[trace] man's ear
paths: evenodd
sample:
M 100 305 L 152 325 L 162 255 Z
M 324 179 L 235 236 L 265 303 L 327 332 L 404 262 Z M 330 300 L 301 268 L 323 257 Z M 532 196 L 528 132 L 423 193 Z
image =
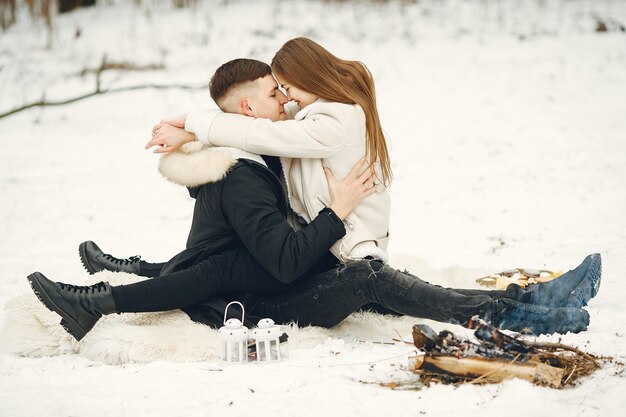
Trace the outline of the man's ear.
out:
M 250 107 L 250 105 L 249 101 L 247 97 L 244 97 L 240 99 L 239 104 L 239 112 L 242 114 L 252 117 L 254 117 L 253 111 Z

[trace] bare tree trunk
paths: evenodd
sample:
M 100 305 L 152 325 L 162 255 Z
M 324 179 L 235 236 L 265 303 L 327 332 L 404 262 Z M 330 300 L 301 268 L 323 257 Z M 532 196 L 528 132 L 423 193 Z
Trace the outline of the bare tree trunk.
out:
M 40 13 L 44 20 L 46 27 L 48 35 L 46 49 L 51 49 L 53 41 L 53 24 L 52 5 L 55 0 L 40 0 Z
M 10 26 L 15 23 L 16 19 L 16 0 L 0 0 L 0 27 L 5 30 Z

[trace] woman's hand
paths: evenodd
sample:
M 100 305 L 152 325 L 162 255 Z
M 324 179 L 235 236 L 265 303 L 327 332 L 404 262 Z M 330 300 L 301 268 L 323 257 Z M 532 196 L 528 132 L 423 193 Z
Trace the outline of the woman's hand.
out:
M 365 163 L 366 159 L 362 158 L 353 168 L 345 179 L 341 181 L 337 181 L 329 168 L 324 168 L 328 184 L 331 197 L 331 202 L 330 207 L 341 220 L 345 220 L 349 213 L 365 198 L 376 192 L 375 176 L 370 169 L 366 169 L 362 174 L 359 174 Z
M 158 148 L 154 150 L 154 153 L 168 153 L 173 151 L 185 144 L 195 140 L 195 134 L 185 131 L 184 129 L 165 122 L 161 122 L 153 127 L 152 133 L 153 137 L 146 145 L 144 149 L 148 149 L 154 146 L 158 146 Z M 175 120 L 173 119 L 163 119 L 166 120 Z
M 163 124 L 163 123 L 171 125 L 175 127 L 182 128 L 184 129 L 187 116 L 187 114 L 186 113 L 174 117 L 166 118 L 162 119 L 160 123 Z

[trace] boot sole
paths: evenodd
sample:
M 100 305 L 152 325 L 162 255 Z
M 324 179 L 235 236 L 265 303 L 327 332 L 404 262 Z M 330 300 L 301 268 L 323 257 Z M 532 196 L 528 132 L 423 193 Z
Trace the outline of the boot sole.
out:
M 62 317 L 60 324 L 66 331 L 78 341 L 80 341 L 86 334 L 82 327 L 65 312 L 52 301 L 39 281 L 41 277 L 45 278 L 42 273 L 36 272 L 27 277 L 29 283 L 33 291 L 42 304 L 51 311 L 56 313 Z
M 90 275 L 92 275 L 101 270 L 97 270 L 89 263 L 85 248 L 85 246 L 86 242 L 84 242 L 79 245 L 79 255 L 83 266 L 87 271 Z
M 592 262 L 585 277 L 579 286 L 574 289 L 570 295 L 566 304 L 567 306 L 576 307 L 582 307 L 587 305 L 590 299 L 594 298 L 598 293 L 601 282 L 602 266 L 601 257 L 598 255 Z M 585 287 L 589 279 L 593 285 L 589 288 Z
M 594 283 L 592 290 L 592 299 L 597 295 L 601 283 L 602 265 L 601 261 L 601 257 L 598 255 L 596 259 L 594 259 L 594 265 L 593 263 L 594 268 L 592 272 L 592 276 L 591 278 Z

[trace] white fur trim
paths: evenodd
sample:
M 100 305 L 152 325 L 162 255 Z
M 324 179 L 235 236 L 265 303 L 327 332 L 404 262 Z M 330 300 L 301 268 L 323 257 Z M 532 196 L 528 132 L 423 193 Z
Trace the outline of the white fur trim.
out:
M 265 162 L 261 156 L 235 148 L 219 147 L 212 147 L 196 141 L 185 144 L 176 151 L 162 156 L 159 165 L 159 171 L 165 178 L 177 184 L 189 187 L 193 187 L 222 180 L 238 159 L 249 159 L 266 166 Z
M 159 170 L 162 175 L 169 180 L 177 184 L 190 187 L 193 187 L 208 183 L 217 182 L 223 179 L 231 168 L 236 162 L 228 148 L 218 148 L 210 147 L 199 142 L 191 142 L 183 146 L 178 150 L 162 157 L 159 164 Z

